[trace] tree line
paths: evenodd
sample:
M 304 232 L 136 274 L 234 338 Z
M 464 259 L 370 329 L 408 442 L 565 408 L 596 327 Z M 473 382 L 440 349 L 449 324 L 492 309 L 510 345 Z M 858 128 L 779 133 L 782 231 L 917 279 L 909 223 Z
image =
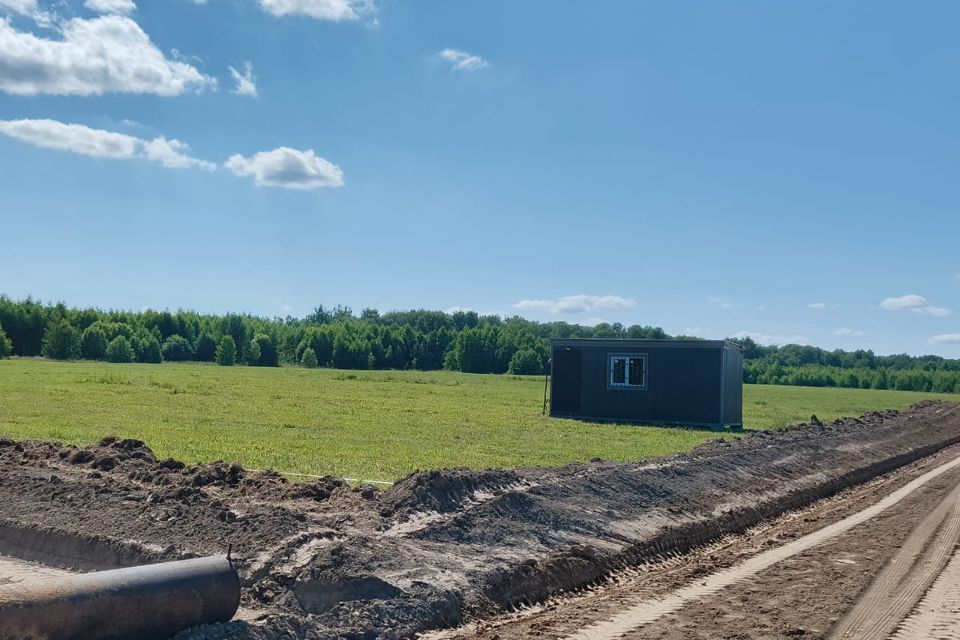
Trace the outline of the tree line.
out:
M 357 314 L 345 306 L 319 307 L 305 317 L 268 318 L 232 313 L 221 315 L 148 310 L 141 312 L 70 308 L 62 303 L 48 304 L 29 298 L 17 301 L 0 295 L 0 356 L 41 356 L 61 360 L 80 359 L 122 362 L 202 361 L 224 365 L 328 367 L 350 369 L 444 369 L 473 373 L 543 374 L 549 367 L 549 338 L 697 339 L 684 336 L 671 336 L 658 327 L 604 323 L 589 327 L 562 322 L 536 322 L 517 317 L 505 318 L 468 311 L 448 312 L 424 310 L 381 312 L 367 308 Z M 750 383 L 960 392 L 960 361 L 933 356 L 877 355 L 868 350 L 830 351 L 808 346 L 763 346 L 748 338 L 738 339 L 745 357 L 744 381 Z
M 869 350 L 844 351 L 839 349 L 830 351 L 811 346 L 789 345 L 779 347 L 760 345 L 748 338 L 734 340 L 742 345 L 744 357 L 744 382 L 748 383 L 824 387 L 883 389 L 949 393 L 960 393 L 960 360 L 930 355 L 914 356 L 903 354 L 880 356 Z

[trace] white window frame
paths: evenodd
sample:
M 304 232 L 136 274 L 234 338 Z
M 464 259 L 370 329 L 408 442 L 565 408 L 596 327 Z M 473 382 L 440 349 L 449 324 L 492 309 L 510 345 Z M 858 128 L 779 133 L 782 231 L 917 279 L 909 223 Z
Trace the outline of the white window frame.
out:
M 647 390 L 648 366 L 648 354 L 644 353 L 610 353 L 608 356 L 607 379 L 607 388 L 621 390 Z M 639 383 L 630 379 L 630 359 L 641 359 L 643 362 L 643 378 Z M 615 383 L 613 379 L 614 373 L 614 364 L 616 360 L 624 360 L 625 378 L 625 383 Z

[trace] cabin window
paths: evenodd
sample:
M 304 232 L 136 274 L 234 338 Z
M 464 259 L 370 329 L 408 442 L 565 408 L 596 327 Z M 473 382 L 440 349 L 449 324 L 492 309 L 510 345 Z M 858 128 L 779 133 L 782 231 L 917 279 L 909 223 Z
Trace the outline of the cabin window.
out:
M 609 361 L 608 386 L 612 388 L 629 389 L 646 389 L 646 354 L 610 354 Z

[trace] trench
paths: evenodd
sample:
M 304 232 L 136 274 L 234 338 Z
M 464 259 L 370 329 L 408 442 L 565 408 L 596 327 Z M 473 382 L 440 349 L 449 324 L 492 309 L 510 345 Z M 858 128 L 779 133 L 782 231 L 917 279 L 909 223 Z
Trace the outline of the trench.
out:
M 56 530 L 21 526 L 11 522 L 0 521 L 0 586 L 29 583 L 59 578 L 74 573 L 85 573 L 134 566 L 157 560 L 158 551 L 149 549 L 141 545 L 75 535 Z
M 728 535 L 741 533 L 767 520 L 807 506 L 937 453 L 960 442 L 960 436 L 955 426 L 932 442 L 907 448 L 890 447 L 886 456 L 843 470 L 837 469 L 811 482 L 800 482 L 785 486 L 775 495 L 765 496 L 756 502 L 735 507 L 728 511 L 716 510 L 707 517 L 696 522 L 678 523 L 663 529 L 656 535 L 620 550 L 608 552 L 588 548 L 576 553 L 556 554 L 531 566 L 523 566 L 501 572 L 481 588 L 484 603 L 466 611 L 467 624 L 463 627 L 441 630 L 441 624 L 419 637 L 435 639 L 455 637 L 499 615 L 509 615 L 538 609 L 539 605 L 560 594 L 573 594 L 604 583 L 620 571 L 677 556 L 707 545 Z M 955 422 L 959 407 L 955 405 L 939 413 L 938 420 Z M 642 606 L 645 610 L 652 604 L 648 601 Z
M 37 580 L 56 578 L 68 573 L 64 570 L 52 568 L 38 563 L 25 561 L 14 557 L 0 555 L 0 586 L 4 585 L 15 584 Z
M 58 529 L 30 526 L 23 526 L 11 521 L 0 520 L 0 556 L 66 571 L 89 572 L 125 568 L 171 560 L 185 559 L 196 555 L 177 552 L 173 547 L 162 548 L 130 541 L 119 541 L 103 536 L 90 536 L 68 533 Z
M 571 640 L 600 640 L 619 637 L 635 628 L 652 622 L 679 609 L 688 603 L 716 593 L 724 588 L 751 577 L 775 564 L 828 541 L 873 518 L 905 499 L 928 482 L 960 465 L 960 455 L 915 479 L 871 506 L 828 526 L 781 546 L 764 552 L 732 567 L 698 579 L 692 584 L 657 599 L 640 602 L 608 620 L 594 624 L 571 637 Z M 960 490 L 955 490 L 943 504 L 944 511 L 954 508 L 956 498 Z
M 582 555 L 550 558 L 539 563 L 536 571 L 529 571 L 529 567 L 521 566 L 503 573 L 486 585 L 483 595 L 503 612 L 542 602 L 559 593 L 572 592 L 600 584 L 617 571 L 649 561 L 687 552 L 715 541 L 726 535 L 739 534 L 764 521 L 790 511 L 802 508 L 955 445 L 960 444 L 960 435 L 955 435 L 937 443 L 921 446 L 803 487 L 799 487 L 753 505 L 731 510 L 701 521 L 669 527 L 652 538 L 611 554 L 590 553 Z M 955 406 L 943 415 L 953 415 L 959 409 Z
M 98 536 L 75 535 L 59 530 L 28 526 L 20 526 L 13 522 L 0 520 L 0 587 L 52 580 L 76 573 L 88 573 L 140 566 L 199 557 L 195 554 L 178 551 L 171 547 L 161 547 L 130 541 L 120 541 Z M 252 623 L 262 617 L 262 611 L 240 607 L 234 615 L 234 620 Z
M 389 576 L 404 568 L 399 559 L 377 556 L 376 543 L 401 538 L 394 548 L 444 550 L 440 534 L 434 542 L 426 534 L 437 522 L 423 522 L 421 504 L 410 500 L 411 520 L 383 531 L 362 533 L 346 525 L 297 533 L 262 551 L 245 568 L 244 584 L 248 594 L 262 583 L 271 590 L 257 605 L 258 622 L 279 611 L 291 623 L 333 627 L 353 612 L 374 614 L 383 618 L 358 624 L 370 629 L 382 624 L 405 624 L 411 632 L 450 626 L 466 617 L 478 618 L 544 600 L 562 591 L 575 591 L 601 582 L 616 571 L 707 544 L 727 534 L 740 532 L 769 518 L 799 508 L 934 453 L 960 441 L 956 406 L 933 413 L 937 421 L 928 432 L 910 428 L 905 435 L 895 428 L 880 427 L 863 446 L 852 446 L 843 429 L 838 436 L 816 430 L 786 439 L 754 440 L 740 448 L 747 452 L 773 450 L 755 462 L 745 458 L 741 466 L 762 482 L 766 476 L 779 479 L 768 491 L 753 491 L 739 500 L 736 491 L 749 486 L 738 476 L 722 485 L 725 495 L 701 497 L 696 482 L 683 484 L 698 501 L 685 517 L 666 516 L 658 527 L 641 536 L 621 535 L 617 545 L 559 543 L 544 550 L 509 552 L 492 545 L 490 553 L 504 559 L 502 568 L 481 572 L 450 591 L 450 607 L 415 609 L 446 586 L 423 584 L 408 593 L 391 584 Z M 83 534 L 0 520 L 0 554 L 61 569 L 91 571 L 154 563 L 183 557 L 173 546 L 164 548 L 108 538 L 93 531 Z M 353 537 L 370 544 L 370 558 L 357 555 L 357 569 L 344 577 L 313 572 L 310 563 L 326 545 L 348 545 Z M 709 480 L 714 455 L 721 464 L 724 453 L 712 450 L 691 472 L 686 459 L 666 461 L 667 479 L 653 478 L 651 486 L 687 474 L 701 474 Z M 585 494 L 578 484 L 586 472 L 556 473 L 557 490 L 545 494 L 544 504 Z M 463 526 L 467 533 L 510 517 L 519 506 L 508 501 L 518 490 L 508 485 L 502 511 L 483 511 L 476 522 L 465 519 Z M 450 522 L 497 497 L 497 490 L 474 492 L 437 520 Z M 610 496 L 609 505 L 625 505 L 623 514 L 602 512 L 614 534 L 623 525 L 641 521 L 649 512 L 630 510 L 628 502 Z M 631 476 L 612 472 L 600 476 L 598 483 L 620 481 L 628 488 L 640 482 Z M 836 466 L 818 462 L 816 450 L 826 448 L 841 451 Z M 809 466 L 798 465 L 786 446 L 795 447 L 809 459 Z M 674 514 L 673 503 L 656 504 L 655 509 Z M 461 547 L 452 546 L 445 550 L 456 555 Z M 529 518 L 533 532 L 539 520 Z M 503 544 L 492 535 L 490 545 Z M 299 611 L 281 609 L 294 604 Z M 785 460 L 792 465 L 781 471 Z M 121 528 L 105 529 L 122 534 Z

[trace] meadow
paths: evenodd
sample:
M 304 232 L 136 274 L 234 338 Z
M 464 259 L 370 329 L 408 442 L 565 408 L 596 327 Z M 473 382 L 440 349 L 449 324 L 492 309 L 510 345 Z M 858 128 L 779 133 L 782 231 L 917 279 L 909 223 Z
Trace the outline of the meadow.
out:
M 143 440 L 161 456 L 192 462 L 217 460 L 238 461 L 249 467 L 307 474 L 327 474 L 369 480 L 394 480 L 414 470 L 462 466 L 473 468 L 556 465 L 595 458 L 627 461 L 685 451 L 718 435 L 705 430 L 587 423 L 541 416 L 544 378 L 455 372 L 355 371 L 329 369 L 222 367 L 200 364 L 113 364 L 86 361 L 60 362 L 29 358 L 0 359 L 0 437 L 56 440 L 81 445 L 111 435 Z M 957 402 L 959 396 L 900 391 L 745 385 L 744 418 L 747 429 L 770 429 L 808 420 L 813 413 L 823 420 L 881 409 L 900 409 L 923 399 L 937 397 Z

